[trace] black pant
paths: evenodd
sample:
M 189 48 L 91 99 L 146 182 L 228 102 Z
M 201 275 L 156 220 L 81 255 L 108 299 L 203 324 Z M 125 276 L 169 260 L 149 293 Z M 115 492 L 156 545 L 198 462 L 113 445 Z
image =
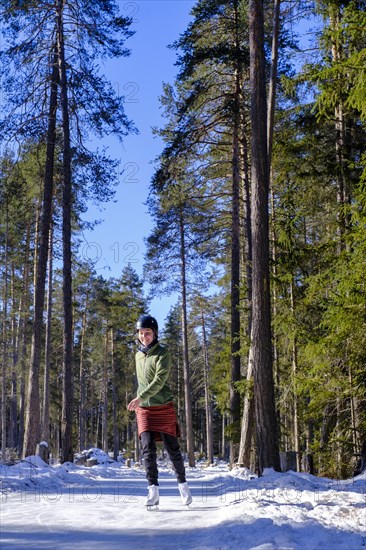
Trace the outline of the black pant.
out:
M 142 456 L 144 460 L 146 475 L 149 485 L 158 485 L 157 451 L 155 440 L 155 432 L 146 431 L 141 433 Z M 163 433 L 161 435 L 164 445 L 171 461 L 176 474 L 178 483 L 182 483 L 186 482 L 184 461 L 180 450 L 180 446 L 177 437 Z

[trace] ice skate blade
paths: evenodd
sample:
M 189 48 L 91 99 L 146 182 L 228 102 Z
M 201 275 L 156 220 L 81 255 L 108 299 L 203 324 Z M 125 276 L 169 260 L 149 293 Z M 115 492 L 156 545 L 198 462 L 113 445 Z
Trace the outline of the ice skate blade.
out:
M 159 503 L 151 505 L 146 505 L 146 509 L 149 511 L 159 510 Z

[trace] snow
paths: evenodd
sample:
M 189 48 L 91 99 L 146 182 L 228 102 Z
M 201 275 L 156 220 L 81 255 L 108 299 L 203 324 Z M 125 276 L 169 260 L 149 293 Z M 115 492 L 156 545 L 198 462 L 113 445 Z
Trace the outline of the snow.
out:
M 356 550 L 366 548 L 366 473 L 352 479 L 339 481 L 296 472 L 278 473 L 268 469 L 260 479 L 247 469 L 229 469 L 225 462 L 209 467 L 199 463 L 196 468 L 187 468 L 187 477 L 194 500 L 190 508 L 182 506 L 174 474 L 167 463 L 159 463 L 160 501 L 159 510 L 146 511 L 143 503 L 147 492 L 145 473 L 139 465 L 128 467 L 123 463 L 106 461 L 104 453 L 94 449 L 94 455 L 99 456 L 101 463 L 91 467 L 81 466 L 71 463 L 60 465 L 48 465 L 35 455 L 13 466 L 0 466 L 1 492 L 0 550 L 12 549 L 93 550 L 131 549 L 222 550 L 234 549 L 253 550 Z
M 113 460 L 111 459 L 107 453 L 100 449 L 94 447 L 84 451 L 81 453 L 76 455 L 76 463 L 80 462 L 82 458 L 86 461 L 94 459 L 98 464 L 113 463 Z

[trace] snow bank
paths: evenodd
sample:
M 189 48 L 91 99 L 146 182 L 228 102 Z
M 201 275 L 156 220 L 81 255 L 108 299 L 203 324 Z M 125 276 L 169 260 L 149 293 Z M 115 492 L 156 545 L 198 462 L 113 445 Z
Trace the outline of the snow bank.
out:
M 269 469 L 260 479 L 244 468 L 229 469 L 224 462 L 211 467 L 187 468 L 187 476 L 193 497 L 193 503 L 189 509 L 182 506 L 174 474 L 169 466 L 160 465 L 160 509 L 155 513 L 146 512 L 143 504 L 147 488 L 145 473 L 142 468 L 130 468 L 117 462 L 104 461 L 105 455 L 94 450 L 92 454 L 104 462 L 91 467 L 69 463 L 48 466 L 36 457 L 29 457 L 15 466 L 0 466 L 1 492 L 1 522 L 0 545 L 2 550 L 52 548 L 56 550 L 95 550 L 134 549 L 141 546 L 146 550 L 185 550 L 189 549 L 204 550 L 363 550 L 366 545 L 366 472 L 352 479 L 339 481 L 295 472 L 279 473 Z

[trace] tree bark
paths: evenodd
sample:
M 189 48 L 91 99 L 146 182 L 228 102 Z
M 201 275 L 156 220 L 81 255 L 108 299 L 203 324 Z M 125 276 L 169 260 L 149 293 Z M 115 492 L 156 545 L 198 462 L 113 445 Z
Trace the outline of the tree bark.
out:
M 342 102 L 340 100 L 335 109 L 334 115 L 335 117 L 335 125 L 336 139 L 335 144 L 336 160 L 337 164 L 336 169 L 336 178 L 337 198 L 338 210 L 337 214 L 338 220 L 339 254 L 345 247 L 344 241 L 346 226 L 345 206 L 346 200 L 345 161 L 344 155 L 345 139 L 345 132 L 344 109 Z M 338 6 L 334 5 L 330 7 L 330 22 L 333 34 L 332 49 L 332 60 L 334 64 L 341 62 L 342 58 L 342 46 L 339 39 L 339 34 L 341 26 L 341 12 Z M 341 86 L 338 82 L 336 86 Z
M 300 472 L 301 470 L 301 451 L 300 440 L 299 419 L 298 406 L 297 385 L 298 355 L 296 335 L 294 334 L 292 337 L 292 377 L 293 391 L 292 389 L 293 397 L 293 431 L 294 449 L 296 453 L 296 461 L 297 471 Z M 295 318 L 295 309 L 294 286 L 294 282 L 292 279 L 290 289 L 291 311 L 294 320 Z
M 212 464 L 213 462 L 213 434 L 212 415 L 212 411 L 211 394 L 209 384 L 209 370 L 208 349 L 207 342 L 205 321 L 204 314 L 203 310 L 201 311 L 202 335 L 203 339 L 204 361 L 204 383 L 205 401 L 206 423 L 207 459 L 207 463 Z
M 240 165 L 239 115 L 239 102 L 241 95 L 241 91 L 240 72 L 238 67 L 236 70 L 236 82 L 235 103 L 233 141 L 232 174 L 231 251 L 231 361 L 231 376 L 229 405 L 230 413 L 230 464 L 234 465 L 238 458 L 240 435 L 240 396 L 237 387 L 237 382 L 239 382 L 241 377 L 240 338 L 240 219 L 239 215 L 240 209 L 240 186 L 241 182 Z
M 50 375 L 51 353 L 51 331 L 52 309 L 52 297 L 53 275 L 53 225 L 52 222 L 50 227 L 49 248 L 48 273 L 47 309 L 46 337 L 45 346 L 44 376 L 43 399 L 42 424 L 42 440 L 49 443 L 50 439 L 50 428 L 49 424 L 50 420 Z
M 280 6 L 281 0 L 274 0 L 274 5 L 272 39 L 271 64 L 271 68 L 269 84 L 268 101 L 267 124 L 267 140 L 268 162 L 268 167 L 269 173 L 271 168 L 272 150 L 274 123 L 275 104 L 276 92 L 276 82 L 277 78 L 278 56 L 279 31 L 280 19 Z
M 273 306 L 273 314 L 276 318 L 277 302 L 276 282 L 277 262 L 277 257 L 276 244 L 277 240 L 275 232 L 275 204 L 273 186 L 271 186 L 272 176 L 272 151 L 274 127 L 274 121 L 277 79 L 278 59 L 279 32 L 280 26 L 280 12 L 281 0 L 274 0 L 273 11 L 272 37 L 271 66 L 268 97 L 267 128 L 267 140 L 268 166 L 270 187 L 272 218 L 272 240 L 273 244 L 272 255 L 273 288 L 272 286 Z M 274 334 L 272 347 L 273 351 L 274 375 L 277 382 L 277 389 L 279 386 L 278 349 L 276 333 Z M 278 425 L 279 431 L 280 429 L 279 414 L 277 411 Z M 280 431 L 278 437 L 280 439 Z
M 17 444 L 18 454 L 21 455 L 23 450 L 24 430 L 25 398 L 25 381 L 26 361 L 28 337 L 29 313 L 29 289 L 30 267 L 30 222 L 27 226 L 25 250 L 25 259 L 23 277 L 23 285 L 20 313 L 21 319 L 19 349 L 19 362 L 20 366 L 19 379 L 19 416 L 18 439 Z
M 16 308 L 15 271 L 14 260 L 11 263 L 11 301 L 12 305 L 11 322 L 12 350 L 12 361 L 11 384 L 11 391 L 9 403 L 9 423 L 8 446 L 11 448 L 15 448 L 17 443 L 18 435 L 17 410 L 18 392 L 18 363 L 19 347 L 18 343 L 19 339 L 19 333 L 20 315 L 18 318 L 18 323 L 16 317 Z M 19 301 L 21 307 L 21 298 Z
M 105 329 L 104 354 L 103 364 L 102 383 L 102 445 L 102 449 L 108 454 L 108 372 L 109 350 L 109 329 L 107 325 Z
M 9 214 L 8 201 L 6 197 L 5 202 L 6 213 L 5 230 L 5 255 L 4 259 L 5 269 L 4 278 L 5 282 L 4 286 L 3 303 L 2 337 L 2 381 L 1 404 L 1 413 L 2 417 L 1 426 L 2 431 L 1 448 L 1 453 L 2 462 L 6 462 L 7 432 L 7 373 L 8 365 L 7 341 L 8 337 L 7 330 L 7 317 L 8 295 L 8 248 Z
M 238 464 L 250 469 L 251 449 L 253 435 L 254 413 L 254 400 L 252 392 L 252 388 L 248 387 L 245 394 L 244 398 L 242 419 L 241 432 L 241 437 L 239 451 Z M 248 366 L 246 379 L 249 387 L 253 379 L 253 369 L 252 346 L 250 346 L 248 362 Z
M 243 273 L 245 268 L 246 282 L 246 307 L 248 312 L 247 319 L 247 333 L 250 343 L 248 354 L 246 378 L 248 385 L 252 384 L 253 374 L 252 345 L 252 240 L 251 217 L 251 203 L 248 152 L 248 143 L 244 127 L 243 127 L 241 143 L 242 143 L 242 150 L 241 154 L 243 161 L 243 187 L 242 192 L 244 228 L 242 250 L 243 248 Z M 239 449 L 238 463 L 250 469 L 250 461 L 254 428 L 254 399 L 252 394 L 252 390 L 248 390 L 244 396 L 242 417 L 241 424 L 241 433 Z
M 62 462 L 73 461 L 72 423 L 73 419 L 73 367 L 72 363 L 73 341 L 72 288 L 72 268 L 71 235 L 72 195 L 70 129 L 68 106 L 68 89 L 64 43 L 63 14 L 64 0 L 57 0 L 57 24 L 59 56 L 60 98 L 62 116 L 63 148 L 63 182 L 62 205 L 63 214 L 62 219 L 63 265 L 63 318 L 64 324 L 63 347 L 64 352 L 63 363 L 62 418 Z
M 187 325 L 187 309 L 186 286 L 185 240 L 184 235 L 184 227 L 182 215 L 180 217 L 180 244 L 181 266 L 181 281 L 182 303 L 182 323 L 183 345 L 183 360 L 185 395 L 185 413 L 186 425 L 187 453 L 190 468 L 195 466 L 194 445 L 192 415 L 191 392 L 191 387 L 189 361 Z
M 86 441 L 86 379 L 84 365 L 84 359 L 85 337 L 87 322 L 87 313 L 89 302 L 89 291 L 87 288 L 85 299 L 85 304 L 82 319 L 82 324 L 80 338 L 80 352 L 79 375 L 80 394 L 79 397 L 79 448 L 80 452 L 85 449 Z
M 254 394 L 256 425 L 256 437 L 258 468 L 259 476 L 263 473 L 264 468 L 271 467 L 280 471 L 280 464 L 277 434 L 277 427 L 272 366 L 270 294 L 268 201 L 269 183 L 267 144 L 267 114 L 265 80 L 264 33 L 263 4 L 262 0 L 249 0 L 250 71 L 252 142 L 252 214 L 253 258 L 253 339 Z
M 56 134 L 56 121 L 58 74 L 58 63 L 57 44 L 51 56 L 52 71 L 50 87 L 50 95 L 47 138 L 45 171 L 42 208 L 40 226 L 40 240 L 36 266 L 36 276 L 32 341 L 30 366 L 27 390 L 27 396 L 25 422 L 25 433 L 23 451 L 24 456 L 35 454 L 37 444 L 39 440 L 41 431 L 40 414 L 39 383 L 39 374 L 41 354 L 43 323 L 43 314 L 48 253 L 49 233 L 52 216 L 53 179 L 54 167 L 54 158 Z
M 117 414 L 118 400 L 117 387 L 116 370 L 115 361 L 114 338 L 114 332 L 113 328 L 110 329 L 111 361 L 112 379 L 113 383 L 112 388 L 112 395 L 113 417 L 113 453 L 114 459 L 116 462 L 118 457 L 119 451 L 119 441 L 117 421 Z

